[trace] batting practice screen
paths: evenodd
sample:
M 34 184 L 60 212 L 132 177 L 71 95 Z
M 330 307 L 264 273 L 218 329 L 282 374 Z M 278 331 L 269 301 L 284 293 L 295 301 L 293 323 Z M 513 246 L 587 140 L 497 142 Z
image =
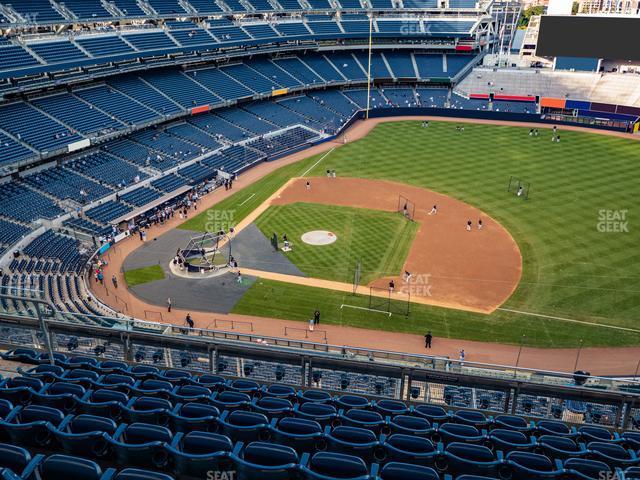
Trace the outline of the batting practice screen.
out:
M 536 52 L 537 56 L 560 57 L 580 57 L 625 60 L 640 60 L 640 49 L 637 44 L 638 32 L 640 32 L 640 18 L 628 18 L 577 16 L 552 16 L 542 15 Z

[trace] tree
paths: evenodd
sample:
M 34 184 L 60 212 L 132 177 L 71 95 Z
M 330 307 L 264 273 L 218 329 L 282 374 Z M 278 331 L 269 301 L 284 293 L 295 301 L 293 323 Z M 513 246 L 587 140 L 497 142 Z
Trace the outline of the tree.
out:
M 537 15 L 543 15 L 545 8 L 545 6 L 540 5 L 536 6 L 532 6 L 528 8 L 523 11 L 519 20 L 518 25 L 519 28 L 526 28 L 528 25 L 531 17 Z

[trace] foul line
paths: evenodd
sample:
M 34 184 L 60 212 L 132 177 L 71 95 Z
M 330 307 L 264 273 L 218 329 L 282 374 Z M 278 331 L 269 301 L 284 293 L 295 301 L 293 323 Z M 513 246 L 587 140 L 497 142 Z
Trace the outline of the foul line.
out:
M 327 152 L 316 162 L 304 172 L 301 176 L 303 177 L 305 176 L 314 168 L 325 158 L 331 153 L 335 150 L 336 147 L 333 147 L 332 149 Z
M 497 308 L 497 310 L 531 316 L 549 319 L 564 321 L 572 323 L 582 324 L 592 326 L 632 332 L 636 333 L 640 333 L 640 330 L 612 325 L 602 324 L 591 322 L 583 321 L 561 317 L 551 316 L 529 312 L 515 310 L 503 308 Z
M 356 309 L 371 311 L 387 314 L 388 314 L 389 317 L 393 316 L 391 312 L 381 310 L 357 306 L 346 304 L 341 304 L 340 310 L 341 309 L 345 307 Z
M 253 193 L 246 199 L 241 204 L 240 202 L 239 206 L 243 206 L 246 203 L 257 194 Z

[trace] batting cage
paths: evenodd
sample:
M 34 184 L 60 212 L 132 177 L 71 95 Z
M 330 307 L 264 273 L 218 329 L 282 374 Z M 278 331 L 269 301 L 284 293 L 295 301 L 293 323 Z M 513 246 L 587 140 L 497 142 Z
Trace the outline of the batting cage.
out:
M 525 200 L 529 199 L 531 188 L 531 183 L 514 176 L 511 176 L 509 180 L 508 187 L 507 191 Z
M 397 292 L 387 288 L 371 286 L 369 289 L 369 302 L 368 307 L 370 310 L 386 312 L 399 315 L 408 316 L 410 312 L 410 291 Z
M 409 220 L 413 221 L 415 217 L 415 207 L 416 209 L 415 203 L 408 198 L 400 194 L 398 197 L 397 212 L 399 212 Z

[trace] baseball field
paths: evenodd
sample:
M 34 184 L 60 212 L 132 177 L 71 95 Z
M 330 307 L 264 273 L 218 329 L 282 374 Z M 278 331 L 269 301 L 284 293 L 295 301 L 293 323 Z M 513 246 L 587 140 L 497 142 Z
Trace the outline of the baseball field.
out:
M 311 311 L 320 308 L 325 323 L 422 334 L 429 330 L 442 337 L 553 347 L 634 345 L 640 343 L 640 266 L 638 218 L 637 214 L 640 152 L 636 141 L 576 131 L 562 131 L 562 143 L 552 142 L 551 129 L 540 129 L 540 136 L 530 136 L 528 127 L 468 124 L 461 133 L 452 122 L 431 122 L 427 129 L 418 121 L 381 123 L 365 137 L 322 154 L 282 167 L 179 226 L 184 229 L 204 231 L 212 212 L 231 212 L 235 222 L 240 222 L 294 177 L 325 177 L 326 169 L 335 169 L 339 179 L 348 178 L 396 182 L 442 194 L 477 209 L 509 233 L 521 254 L 521 274 L 514 292 L 490 314 L 412 303 L 409 316 L 388 316 L 341 305 L 369 307 L 367 295 L 259 278 L 236 305 L 233 313 L 307 321 Z M 345 282 L 351 281 L 356 258 L 362 263 L 362 285 L 381 277 L 400 275 L 419 226 L 396 213 L 361 208 L 300 202 L 269 206 L 254 222 L 267 238 L 273 232 L 290 232 L 291 239 L 314 228 L 335 231 L 339 240 L 329 247 L 311 247 L 296 244 L 288 259 L 310 277 Z M 531 185 L 527 201 L 506 190 L 512 176 Z M 433 286 L 455 280 L 430 276 Z M 459 218 L 462 232 L 467 218 Z M 460 282 L 474 282 L 474 278 L 460 278 Z M 439 252 L 430 252 L 435 263 Z M 422 211 L 432 205 L 416 205 Z

